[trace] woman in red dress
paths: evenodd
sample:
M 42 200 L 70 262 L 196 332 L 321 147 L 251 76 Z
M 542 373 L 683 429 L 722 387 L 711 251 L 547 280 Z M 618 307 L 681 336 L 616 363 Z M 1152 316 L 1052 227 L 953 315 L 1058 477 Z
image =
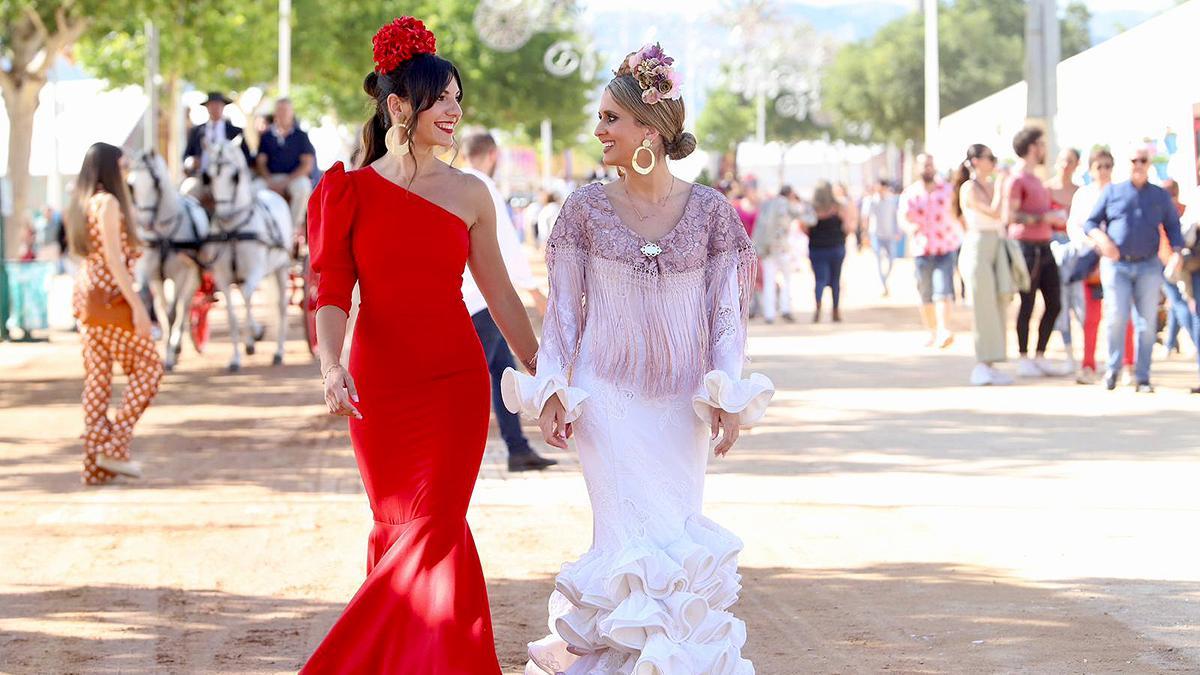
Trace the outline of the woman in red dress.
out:
M 367 579 L 301 672 L 478 675 L 499 673 L 481 564 L 465 517 L 483 453 L 489 420 L 490 386 L 485 357 L 460 293 L 463 269 L 468 263 L 503 334 L 532 371 L 538 345 L 521 301 L 510 284 L 496 240 L 494 207 L 485 184 L 439 160 L 462 116 L 460 76 L 452 63 L 435 55 L 434 38 L 419 21 L 407 16 L 383 27 L 374 39 L 376 68 L 363 84 L 377 111 L 365 126 L 358 170 L 346 172 L 339 162 L 326 173 L 309 204 L 309 235 L 314 269 L 319 275 L 316 322 L 326 401 L 332 414 L 349 416 L 350 435 L 376 523 L 368 544 Z M 339 364 L 354 283 L 359 283 L 361 300 L 348 371 Z

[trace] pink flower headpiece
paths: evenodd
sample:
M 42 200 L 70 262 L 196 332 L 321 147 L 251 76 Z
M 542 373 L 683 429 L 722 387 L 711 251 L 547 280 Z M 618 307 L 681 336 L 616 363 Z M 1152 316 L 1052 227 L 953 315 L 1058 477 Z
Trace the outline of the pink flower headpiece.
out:
M 375 71 L 381 75 L 392 71 L 404 62 L 419 54 L 436 54 L 436 40 L 434 34 L 427 29 L 422 21 L 410 16 L 395 19 L 380 28 L 372 39 Z
M 642 90 L 642 99 L 646 104 L 654 105 L 664 99 L 677 99 L 681 97 L 682 76 L 673 68 L 674 59 L 665 54 L 659 43 L 645 45 L 636 52 L 627 57 L 624 67 L 617 71 L 619 75 L 628 74 L 635 78 Z

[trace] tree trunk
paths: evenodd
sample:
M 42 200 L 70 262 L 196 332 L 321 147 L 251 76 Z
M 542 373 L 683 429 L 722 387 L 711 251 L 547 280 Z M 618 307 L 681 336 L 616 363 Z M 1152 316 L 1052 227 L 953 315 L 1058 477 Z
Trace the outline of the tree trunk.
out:
M 7 176 L 11 191 L 11 216 L 5 220 L 5 250 L 8 257 L 16 257 L 22 232 L 31 224 L 31 188 L 32 183 L 30 169 L 34 115 L 36 111 L 40 92 L 45 83 L 44 79 L 24 78 L 16 83 L 16 87 L 5 87 L 3 92 L 10 125 L 8 148 Z
M 20 235 L 30 224 L 31 179 L 29 162 L 31 156 L 34 115 L 38 106 L 40 93 L 47 81 L 47 72 L 61 54 L 78 40 L 87 26 L 86 18 L 71 16 L 75 9 L 72 2 L 63 2 L 55 9 L 53 30 L 49 29 L 33 6 L 26 7 L 19 19 L 7 26 L 6 47 L 11 54 L 5 68 L 0 70 L 0 89 L 6 105 L 10 127 L 7 174 L 12 192 L 12 217 L 5 222 L 3 235 L 8 256 L 16 256 Z
M 180 105 L 181 88 L 179 74 L 172 74 L 165 77 L 160 89 L 159 130 L 159 144 L 157 149 L 164 158 L 173 181 L 178 184 L 182 176 L 181 158 L 183 151 L 181 134 L 182 126 L 179 122 L 180 116 L 184 114 Z

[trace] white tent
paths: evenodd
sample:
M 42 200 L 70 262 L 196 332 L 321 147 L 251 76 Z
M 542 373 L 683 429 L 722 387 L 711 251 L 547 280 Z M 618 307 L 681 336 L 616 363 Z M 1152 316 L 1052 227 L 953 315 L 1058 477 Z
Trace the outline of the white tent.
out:
M 887 168 L 882 146 L 853 145 L 842 142 L 803 141 L 792 144 L 773 142 L 763 145 L 747 142 L 739 145 L 737 156 L 738 170 L 743 175 L 755 175 L 761 190 L 774 193 L 785 183 L 804 193 L 810 191 L 819 180 L 846 183 L 853 192 L 882 176 L 896 178 Z
M 139 86 L 108 90 L 106 81 L 92 78 L 60 58 L 49 81 L 39 93 L 39 105 L 34 115 L 33 134 L 29 167 L 33 180 L 33 191 L 30 202 L 35 208 L 48 201 L 60 206 L 62 192 L 67 179 L 77 174 L 87 150 L 93 143 L 102 141 L 121 146 L 125 145 L 143 117 L 148 101 Z M 4 103 L 0 99 L 0 176 L 7 177 L 10 126 Z M 6 196 L 10 187 L 4 179 L 0 183 Z M 6 210 L 11 202 L 6 198 L 2 200 Z
M 1159 152 L 1167 161 L 1165 170 L 1185 188 L 1197 185 L 1197 136 L 1200 132 L 1200 79 L 1194 73 L 1197 31 L 1200 26 L 1200 0 L 1192 0 L 1059 64 L 1057 71 L 1058 113 L 1055 128 L 1057 146 L 1079 148 L 1085 156 L 1094 145 L 1108 145 L 1117 157 L 1117 180 L 1128 174 L 1127 150 L 1131 144 L 1149 137 L 1157 143 Z M 1000 158 L 1013 158 L 1012 137 L 1025 123 L 1026 85 L 1023 81 L 943 118 L 934 150 L 941 166 L 949 165 L 965 156 L 967 145 L 985 142 Z
M 53 171 L 56 156 L 60 175 L 75 175 L 89 146 L 100 141 L 122 146 L 141 120 L 148 102 L 138 86 L 106 91 L 107 82 L 96 79 L 83 79 L 47 84 L 40 93 L 40 104 L 35 114 L 30 172 L 35 176 L 49 176 Z M 0 175 L 6 175 L 9 134 L 7 111 L 0 118 Z M 0 112 L 5 109 L 0 100 Z

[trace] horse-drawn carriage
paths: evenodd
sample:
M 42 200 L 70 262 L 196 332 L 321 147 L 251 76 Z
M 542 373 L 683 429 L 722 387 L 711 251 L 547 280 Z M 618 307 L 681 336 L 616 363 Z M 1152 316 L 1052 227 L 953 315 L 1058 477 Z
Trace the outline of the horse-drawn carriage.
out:
M 130 173 L 133 199 L 145 240 L 144 271 L 149 283 L 165 345 L 165 366 L 172 370 L 181 351 L 183 335 L 190 332 L 196 351 L 203 352 L 210 337 L 209 313 L 221 295 L 227 313 L 233 352 L 228 368 L 236 372 L 241 366 L 241 328 L 232 301 L 232 287 L 238 287 L 245 307 L 245 353 L 254 355 L 256 343 L 266 332 L 253 316 L 253 295 L 266 277 L 275 278 L 277 290 L 277 346 L 273 361 L 278 366 L 283 360 L 289 306 L 299 306 L 310 354 L 315 354 L 315 284 L 303 231 L 295 234 L 290 211 L 282 196 L 256 185 L 244 157 L 234 143 L 224 143 L 208 148 L 210 160 L 204 172 L 213 198 L 212 217 L 195 198 L 180 193 L 169 181 L 164 160 L 151 150 L 138 157 Z M 172 280 L 170 295 L 165 281 Z
M 303 314 L 303 326 L 305 338 L 311 356 L 316 356 L 316 332 L 315 323 L 316 279 L 311 269 L 306 241 L 302 239 L 296 243 L 295 263 L 289 274 L 289 304 L 299 307 Z M 215 282 L 211 273 L 202 271 L 200 284 L 195 293 L 191 307 L 190 320 L 190 334 L 194 347 L 198 353 L 203 353 L 210 336 L 208 313 L 219 300 L 217 295 Z

